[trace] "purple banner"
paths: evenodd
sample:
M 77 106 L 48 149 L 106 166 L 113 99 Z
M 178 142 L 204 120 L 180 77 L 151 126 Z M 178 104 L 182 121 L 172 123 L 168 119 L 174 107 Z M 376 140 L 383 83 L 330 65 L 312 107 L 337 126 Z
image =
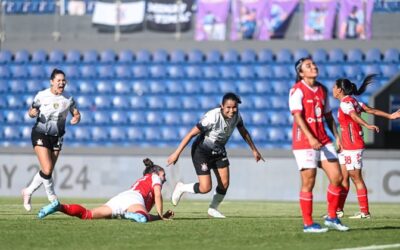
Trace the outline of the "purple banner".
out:
M 269 36 L 272 38 L 283 38 L 285 34 L 287 29 L 293 13 L 296 7 L 298 6 L 299 0 L 269 0 L 267 9 L 269 10 L 266 14 L 267 20 L 269 21 L 268 26 Z
M 341 39 L 371 39 L 372 31 L 372 21 L 373 1 L 369 0 L 341 0 L 340 5 L 338 31 L 339 32 L 338 37 Z
M 333 38 L 333 33 L 335 17 L 337 2 L 336 0 L 304 0 L 304 40 L 328 40 Z
M 266 18 L 267 5 L 267 1 L 263 0 L 232 0 L 232 18 L 230 40 L 250 40 L 252 39 L 265 40 L 269 39 L 268 29 L 267 26 L 268 22 Z
M 198 0 L 198 9 L 196 19 L 196 23 L 195 40 L 201 41 L 206 40 L 226 40 L 226 26 L 229 9 L 229 0 Z

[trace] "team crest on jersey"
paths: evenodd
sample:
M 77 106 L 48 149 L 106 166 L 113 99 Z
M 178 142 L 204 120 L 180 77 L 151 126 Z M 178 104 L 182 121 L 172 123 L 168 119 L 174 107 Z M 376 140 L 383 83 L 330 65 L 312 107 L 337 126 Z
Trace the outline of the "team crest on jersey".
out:
M 201 170 L 204 171 L 208 171 L 208 168 L 207 163 L 202 163 L 201 166 Z
M 37 145 L 42 146 L 43 144 L 43 143 L 42 139 L 38 139 L 36 143 Z
M 58 109 L 59 107 L 59 103 L 53 103 L 53 107 L 54 109 Z

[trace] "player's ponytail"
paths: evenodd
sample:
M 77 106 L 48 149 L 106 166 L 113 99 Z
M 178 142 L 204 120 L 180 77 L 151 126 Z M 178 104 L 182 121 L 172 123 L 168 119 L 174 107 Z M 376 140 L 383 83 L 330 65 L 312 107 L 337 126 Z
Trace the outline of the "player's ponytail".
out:
M 145 166 L 145 170 L 143 171 L 143 175 L 149 174 L 152 173 L 158 173 L 159 171 L 163 171 L 165 170 L 161 167 L 157 165 L 153 165 L 155 164 L 148 158 L 145 158 L 143 161 L 143 162 Z
M 352 83 L 349 79 L 343 78 L 337 79 L 335 85 L 336 83 L 336 87 L 342 89 L 344 94 L 347 95 L 360 95 L 365 92 L 366 89 L 368 85 L 372 83 L 374 78 L 375 78 L 376 74 L 370 74 L 363 80 L 362 84 L 358 90 L 356 84 Z

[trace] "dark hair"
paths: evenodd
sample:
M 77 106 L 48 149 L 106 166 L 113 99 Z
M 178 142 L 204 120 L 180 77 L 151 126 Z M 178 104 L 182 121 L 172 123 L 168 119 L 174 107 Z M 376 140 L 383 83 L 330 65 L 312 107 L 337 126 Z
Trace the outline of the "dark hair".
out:
M 304 61 L 308 60 L 312 60 L 312 57 L 311 56 L 307 56 L 307 57 L 300 58 L 300 59 L 296 61 L 295 65 L 296 77 L 296 82 L 300 81 L 302 79 L 300 75 L 301 69 L 301 67 Z
M 236 102 L 238 103 L 236 104 L 240 104 L 241 102 L 241 100 L 239 96 L 232 92 L 229 92 L 225 94 L 222 99 L 222 105 L 224 105 L 227 100 L 232 100 Z
M 149 174 L 152 173 L 157 173 L 164 170 L 163 168 L 157 165 L 153 165 L 155 164 L 148 158 L 145 158 L 143 161 L 143 162 L 146 167 L 144 171 L 143 170 L 143 175 Z
M 51 74 L 50 79 L 53 80 L 55 79 L 56 75 L 60 74 L 64 75 L 65 78 L 65 73 L 63 71 L 56 68 L 54 68 Z
M 337 79 L 335 83 L 337 88 L 338 88 L 342 89 L 345 95 L 360 95 L 365 92 L 367 86 L 372 83 L 374 79 L 376 76 L 376 74 L 369 74 L 371 75 L 367 75 L 363 81 L 361 86 L 358 90 L 356 84 L 352 83 L 349 79 L 343 78 Z

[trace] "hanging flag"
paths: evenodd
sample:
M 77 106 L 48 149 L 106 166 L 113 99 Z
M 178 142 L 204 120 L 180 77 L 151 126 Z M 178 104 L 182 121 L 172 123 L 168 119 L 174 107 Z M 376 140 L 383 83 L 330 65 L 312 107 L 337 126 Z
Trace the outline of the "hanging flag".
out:
M 195 40 L 201 41 L 204 40 L 226 40 L 226 26 L 229 9 L 229 0 L 198 0 L 197 5 L 198 5 L 198 9 L 196 17 L 196 21 Z
M 114 31 L 116 25 L 119 24 L 121 32 L 136 31 L 143 29 L 145 9 L 145 0 L 127 0 L 123 1 L 119 4 L 116 3 L 115 0 L 103 0 L 96 2 L 95 7 L 92 18 L 92 23 L 97 27 L 99 31 L 106 32 Z
M 148 0 L 147 4 L 146 17 L 146 27 L 151 30 L 170 32 L 175 32 L 177 29 L 177 24 L 179 21 L 180 27 L 180 31 L 185 31 L 189 30 L 191 26 L 192 12 L 193 0 L 183 0 L 179 3 L 175 0 Z
M 304 40 L 328 40 L 333 38 L 334 23 L 337 4 L 337 0 L 304 0 Z
M 372 33 L 372 14 L 374 1 L 370 0 L 341 0 L 340 3 L 339 19 L 338 26 L 338 37 L 341 39 L 371 39 Z
M 269 38 L 267 26 L 268 22 L 266 19 L 267 1 L 263 0 L 232 0 L 231 11 L 232 11 L 231 24 L 231 29 L 230 40 L 265 40 Z

